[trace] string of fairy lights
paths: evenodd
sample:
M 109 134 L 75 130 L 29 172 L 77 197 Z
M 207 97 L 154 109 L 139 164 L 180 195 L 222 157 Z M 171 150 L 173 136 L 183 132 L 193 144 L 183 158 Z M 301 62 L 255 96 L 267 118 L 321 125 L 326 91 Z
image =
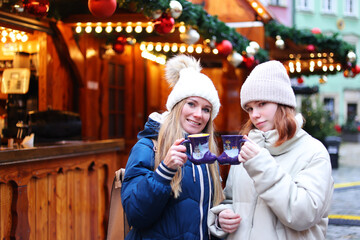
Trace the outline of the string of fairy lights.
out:
M 21 31 L 12 29 L 10 28 L 0 27 L 1 37 L 1 41 L 2 43 L 11 42 L 21 41 L 22 42 L 27 42 L 29 38 L 26 32 Z
M 166 64 L 166 58 L 165 53 L 171 52 L 174 53 L 187 53 L 191 54 L 195 53 L 200 54 L 204 53 L 207 54 L 218 54 L 218 49 L 209 47 L 212 40 L 206 39 L 203 44 L 194 44 L 162 42 L 150 42 L 142 41 L 139 46 L 142 52 L 141 56 L 145 58 L 156 62 L 160 64 Z M 77 34 L 85 33 L 90 34 L 95 32 L 97 34 L 105 33 L 110 34 L 114 32 L 117 33 L 125 33 L 130 34 L 132 33 L 139 34 L 143 32 L 150 34 L 154 31 L 154 22 L 106 22 L 108 23 L 100 22 L 95 22 L 97 23 L 89 22 L 85 23 L 77 22 L 74 29 Z M 181 35 L 181 33 L 185 33 L 187 29 L 184 23 L 182 22 L 175 25 L 171 32 L 172 33 L 177 29 Z M 126 42 L 133 44 L 137 42 L 136 38 L 132 37 L 128 37 Z M 158 54 L 151 53 L 155 51 Z
M 336 71 L 341 71 L 342 68 L 340 63 L 335 63 L 333 57 L 334 57 L 334 53 L 329 53 L 323 52 L 325 53 L 311 53 L 309 54 L 310 60 L 300 60 L 302 56 L 299 54 L 295 55 L 290 53 L 289 58 L 292 60 L 288 60 L 286 64 L 290 73 L 301 73 L 303 69 L 307 68 L 310 72 L 314 72 L 315 70 L 320 69 L 325 73 L 329 71 L 331 72 Z

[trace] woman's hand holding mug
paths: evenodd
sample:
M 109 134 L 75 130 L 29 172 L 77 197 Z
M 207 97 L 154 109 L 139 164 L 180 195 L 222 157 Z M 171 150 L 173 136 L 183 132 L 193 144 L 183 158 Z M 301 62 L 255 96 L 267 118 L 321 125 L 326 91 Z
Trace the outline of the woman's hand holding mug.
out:
M 185 162 L 187 161 L 186 148 L 182 143 L 184 140 L 184 138 L 180 138 L 182 139 L 177 139 L 174 143 L 170 148 L 167 153 L 164 160 L 164 163 L 168 168 L 176 170 L 181 167 L 182 167 Z
M 247 140 L 243 145 L 239 154 L 238 157 L 239 162 L 245 163 L 247 161 L 252 158 L 256 156 L 260 151 L 261 150 L 259 146 L 249 138 L 246 136 L 243 138 Z

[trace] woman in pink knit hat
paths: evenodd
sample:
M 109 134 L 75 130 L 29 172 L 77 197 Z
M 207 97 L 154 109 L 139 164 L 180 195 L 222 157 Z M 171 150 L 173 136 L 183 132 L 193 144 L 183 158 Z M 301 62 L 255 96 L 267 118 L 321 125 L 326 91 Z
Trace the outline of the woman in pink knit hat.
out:
M 252 239 L 299 239 L 316 240 L 325 239 L 328 222 L 328 216 L 333 190 L 333 180 L 331 174 L 331 164 L 328 152 L 321 142 L 311 136 L 301 128 L 303 124 L 303 119 L 301 115 L 296 113 L 296 99 L 292 89 L 289 77 L 282 63 L 275 61 L 268 61 L 257 66 L 247 78 L 241 89 L 241 106 L 249 115 L 249 119 L 243 128 L 242 133 L 248 141 L 244 143 L 238 156 L 239 161 L 243 164 L 231 166 L 226 184 L 225 193 L 226 198 L 230 200 L 211 209 L 209 213 L 208 222 L 211 232 L 220 238 L 245 240 Z

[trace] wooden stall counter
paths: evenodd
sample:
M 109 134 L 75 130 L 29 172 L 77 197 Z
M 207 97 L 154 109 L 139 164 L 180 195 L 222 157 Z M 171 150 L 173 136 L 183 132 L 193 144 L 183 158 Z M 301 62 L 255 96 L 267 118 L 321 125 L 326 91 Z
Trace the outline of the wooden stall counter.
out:
M 27 149 L 0 149 L 0 239 L 105 239 L 106 233 L 111 185 L 114 177 L 114 172 L 121 167 L 126 167 L 126 158 L 123 152 L 125 145 L 124 139 L 116 139 L 88 142 L 77 141 L 71 142 L 60 142 L 55 145 L 43 146 Z

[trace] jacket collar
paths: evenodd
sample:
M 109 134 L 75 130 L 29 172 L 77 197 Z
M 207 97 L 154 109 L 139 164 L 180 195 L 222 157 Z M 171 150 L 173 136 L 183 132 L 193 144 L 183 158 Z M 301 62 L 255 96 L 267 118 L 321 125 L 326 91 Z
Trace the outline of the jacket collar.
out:
M 274 145 L 275 143 L 278 139 L 279 138 L 277 130 L 272 130 L 265 132 L 261 131 L 257 129 L 254 129 L 249 132 L 249 138 L 256 142 L 259 146 L 268 149 L 271 155 L 280 155 L 286 152 L 291 150 L 294 145 L 294 141 L 295 142 L 304 135 L 307 134 L 301 128 L 303 124 L 303 119 L 301 114 L 297 114 L 296 117 L 297 125 L 297 129 L 295 134 L 294 137 L 288 140 L 279 146 L 275 147 Z

